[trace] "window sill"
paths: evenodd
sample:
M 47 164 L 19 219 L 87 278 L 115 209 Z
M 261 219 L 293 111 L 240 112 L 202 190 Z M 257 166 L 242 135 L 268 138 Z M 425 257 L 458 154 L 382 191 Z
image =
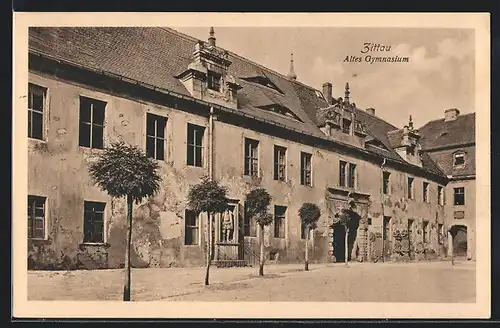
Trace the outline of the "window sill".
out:
M 89 242 L 84 242 L 79 245 L 81 247 L 105 247 L 107 248 L 111 246 L 109 243 L 101 242 L 93 242 L 95 243 Z
M 314 186 L 313 185 L 303 184 L 299 184 L 303 187 L 310 188 L 314 188 Z
M 194 247 L 200 247 L 200 244 L 184 244 L 183 247 L 189 247 L 187 248 Z
M 28 141 L 34 143 L 41 143 L 46 144 L 47 142 L 47 140 L 45 139 L 40 139 L 28 137 Z
M 44 238 L 28 238 L 28 241 L 33 243 L 40 244 L 50 244 L 52 241 L 48 239 Z

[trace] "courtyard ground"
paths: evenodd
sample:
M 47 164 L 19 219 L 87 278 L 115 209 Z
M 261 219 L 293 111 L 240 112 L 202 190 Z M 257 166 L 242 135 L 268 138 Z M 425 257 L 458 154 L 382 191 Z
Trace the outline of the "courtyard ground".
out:
M 257 277 L 258 268 L 212 268 L 210 274 L 210 286 L 203 286 L 205 268 L 164 268 L 132 269 L 132 300 L 137 301 L 163 300 L 168 301 L 279 301 L 382 302 L 475 302 L 475 262 L 464 262 L 451 266 L 450 262 L 394 263 L 353 263 L 347 268 L 342 264 L 312 264 L 309 272 L 303 271 L 303 264 L 277 264 L 265 266 L 265 277 Z M 123 287 L 123 270 L 97 270 L 93 271 L 29 271 L 28 276 L 28 300 L 121 300 Z

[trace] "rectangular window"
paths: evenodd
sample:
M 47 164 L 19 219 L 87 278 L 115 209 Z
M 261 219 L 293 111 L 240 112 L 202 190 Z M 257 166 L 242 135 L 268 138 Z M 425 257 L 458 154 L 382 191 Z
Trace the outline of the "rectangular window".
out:
M 301 184 L 304 185 L 308 186 L 312 186 L 311 169 L 311 165 L 312 155 L 308 153 L 302 152 L 301 153 Z
M 429 202 L 429 183 L 427 182 L 423 182 L 423 201 L 425 202 Z
M 430 226 L 428 221 L 423 221 L 423 242 L 424 244 L 430 241 Z
M 456 166 L 460 166 L 465 165 L 465 154 L 463 153 L 457 153 L 455 154 L 454 155 L 454 160 L 453 165 Z
M 104 123 L 106 102 L 81 96 L 80 97 L 79 133 L 79 145 L 83 147 L 99 149 L 103 149 L 104 145 Z
M 444 188 L 442 186 L 438 186 L 438 204 L 440 205 L 444 205 Z
M 277 238 L 285 238 L 285 225 L 286 209 L 288 209 L 284 206 L 279 206 L 275 205 L 274 210 L 274 237 Z
M 351 128 L 351 121 L 346 119 L 343 119 L 342 127 L 342 131 L 343 133 L 350 134 Z
M 100 243 L 104 242 L 104 212 L 106 203 L 86 201 L 84 203 L 84 238 L 83 242 L 96 243 Z
M 147 113 L 146 121 L 146 152 L 148 156 L 158 160 L 165 160 L 165 134 L 167 119 L 168 118 L 156 115 Z
M 407 190 L 407 195 L 409 199 L 413 199 L 413 184 L 414 178 L 410 177 L 408 177 Z
M 246 205 L 245 203 L 244 220 L 244 236 L 255 237 L 257 236 L 257 225 L 254 219 L 249 216 L 246 210 Z
M 352 163 L 349 163 L 348 180 L 348 187 L 353 188 L 355 188 L 356 178 L 356 165 Z
M 29 83 L 28 86 L 28 137 L 35 139 L 43 140 L 44 119 L 44 115 L 46 94 L 46 88 L 36 85 Z
M 249 176 L 258 177 L 258 148 L 259 142 L 245 137 L 245 161 L 244 174 Z
M 339 186 L 344 187 L 346 186 L 346 178 L 347 162 L 343 161 L 340 161 L 339 168 Z
M 383 193 L 385 194 L 389 194 L 390 192 L 389 188 L 390 178 L 390 173 L 388 172 L 383 172 Z
M 188 123 L 188 127 L 187 132 L 188 133 L 187 140 L 187 165 L 192 166 L 199 167 L 203 167 L 203 141 L 205 128 L 204 127 Z
M 278 146 L 274 146 L 274 180 L 285 181 L 286 179 L 286 148 Z
M 212 71 L 208 71 L 208 79 L 207 84 L 208 82 L 208 88 L 215 91 L 220 91 L 221 83 L 221 74 Z
M 441 245 L 445 244 L 444 243 L 444 228 L 443 224 L 438 224 L 438 243 Z
M 186 210 L 185 213 L 185 245 L 198 245 L 199 243 L 199 217 L 195 212 L 190 210 Z
M 46 199 L 45 197 L 28 195 L 28 238 L 45 239 L 45 203 Z
M 454 205 L 465 205 L 465 189 L 464 187 L 460 187 L 458 188 L 454 188 Z

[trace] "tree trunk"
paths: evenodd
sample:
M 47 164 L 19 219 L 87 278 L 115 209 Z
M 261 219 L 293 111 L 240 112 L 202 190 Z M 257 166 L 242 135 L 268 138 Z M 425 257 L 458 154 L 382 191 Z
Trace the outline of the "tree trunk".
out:
M 307 228 L 305 246 L 305 271 L 307 271 L 309 270 L 308 261 L 309 256 L 308 255 L 308 251 L 309 237 L 310 231 L 308 227 Z
M 259 276 L 263 276 L 264 274 L 264 226 L 262 225 L 260 225 L 260 252 L 259 271 Z
M 349 229 L 346 225 L 345 230 L 345 266 L 348 267 L 348 256 L 349 252 L 348 247 L 348 239 Z
M 124 267 L 125 275 L 124 288 L 123 297 L 123 301 L 130 301 L 131 297 L 131 281 L 130 258 L 131 240 L 132 228 L 132 211 L 133 201 L 132 197 L 128 195 L 127 198 L 127 233 L 126 240 L 125 259 L 125 263 Z
M 207 232 L 208 230 L 207 237 L 207 261 L 206 266 L 205 281 L 205 285 L 209 285 L 209 273 L 211 262 L 212 239 L 212 215 L 208 213 L 208 223 Z

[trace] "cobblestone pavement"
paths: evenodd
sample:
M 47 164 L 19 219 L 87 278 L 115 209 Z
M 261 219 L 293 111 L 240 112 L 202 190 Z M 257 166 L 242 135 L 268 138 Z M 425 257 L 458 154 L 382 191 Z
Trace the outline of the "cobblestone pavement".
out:
M 346 302 L 350 301 L 367 302 L 475 302 L 475 262 L 462 262 L 452 267 L 449 262 L 431 262 L 402 264 L 392 263 L 351 263 L 348 269 L 342 264 L 311 264 L 309 272 L 303 272 L 303 264 L 277 265 L 266 265 L 264 277 L 257 277 L 257 268 L 211 268 L 210 286 L 203 286 L 204 268 L 135 269 L 132 272 L 132 299 L 136 301 L 161 300 L 172 301 L 317 301 Z M 28 300 L 121 300 L 123 287 L 123 270 L 99 270 L 95 271 L 29 271 L 28 276 Z

